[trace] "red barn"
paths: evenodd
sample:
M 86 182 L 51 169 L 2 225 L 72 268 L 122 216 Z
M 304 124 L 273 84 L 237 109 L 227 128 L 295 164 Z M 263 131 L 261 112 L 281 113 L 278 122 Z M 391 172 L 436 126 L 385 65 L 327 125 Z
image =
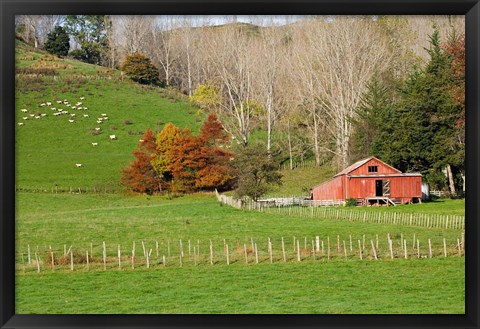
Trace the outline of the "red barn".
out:
M 353 164 L 334 176 L 331 180 L 312 188 L 312 196 L 313 200 L 323 200 L 344 201 L 350 198 L 357 199 L 357 202 L 363 205 L 372 204 L 400 204 L 421 202 L 422 192 L 422 176 L 418 173 L 403 173 L 398 170 L 374 157 L 369 157 Z

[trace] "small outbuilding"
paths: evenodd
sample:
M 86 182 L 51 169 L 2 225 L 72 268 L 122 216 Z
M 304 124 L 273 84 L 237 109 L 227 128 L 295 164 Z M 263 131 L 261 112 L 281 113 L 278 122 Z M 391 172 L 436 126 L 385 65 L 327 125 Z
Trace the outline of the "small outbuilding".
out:
M 364 205 L 391 205 L 413 203 L 421 203 L 422 193 L 422 175 L 418 173 L 403 173 L 399 170 L 383 162 L 375 157 L 370 157 L 354 163 L 337 174 L 330 180 L 312 188 L 311 196 L 314 201 L 344 201 L 352 198 L 357 200 L 357 204 Z

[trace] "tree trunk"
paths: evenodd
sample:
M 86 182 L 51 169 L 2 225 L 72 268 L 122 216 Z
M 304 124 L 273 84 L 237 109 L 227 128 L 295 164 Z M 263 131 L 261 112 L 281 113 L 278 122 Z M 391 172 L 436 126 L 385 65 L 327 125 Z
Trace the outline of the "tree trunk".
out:
M 293 170 L 293 163 L 292 148 L 291 137 L 290 124 L 290 120 L 288 120 L 287 125 L 287 135 L 288 139 L 289 153 L 290 170 Z
M 454 183 L 453 176 L 450 164 L 448 164 L 447 167 L 447 175 L 449 182 L 450 193 L 451 192 L 455 192 L 455 187 Z

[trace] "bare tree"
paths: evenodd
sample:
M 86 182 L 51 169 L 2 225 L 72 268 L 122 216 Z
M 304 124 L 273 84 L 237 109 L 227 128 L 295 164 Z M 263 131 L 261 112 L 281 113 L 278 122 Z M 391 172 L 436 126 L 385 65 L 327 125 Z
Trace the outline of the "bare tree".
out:
M 208 40 L 209 44 L 211 62 L 215 65 L 216 77 L 215 81 L 221 92 L 222 100 L 218 110 L 222 118 L 225 118 L 224 123 L 225 127 L 234 137 L 238 138 L 243 146 L 247 146 L 250 130 L 250 122 L 254 107 L 251 102 L 253 99 L 253 82 L 254 78 L 253 69 L 253 62 L 249 54 L 251 50 L 249 41 L 245 31 L 234 25 L 227 25 L 217 32 L 218 37 Z
M 352 131 L 351 118 L 355 116 L 355 111 L 368 82 L 376 71 L 381 72 L 387 68 L 392 56 L 388 51 L 385 41 L 382 37 L 372 19 L 368 17 L 336 17 L 328 20 L 317 19 L 309 25 L 309 29 L 303 29 L 309 55 L 297 52 L 300 61 L 305 67 L 303 81 L 310 95 L 307 106 L 312 108 L 310 112 L 313 118 L 315 130 L 319 128 L 316 122 L 320 120 L 331 133 L 335 145 L 334 153 L 337 157 L 339 167 L 345 167 L 349 161 L 349 141 Z M 315 151 L 317 162 L 319 142 L 315 141 Z M 311 70 L 312 74 L 305 71 Z M 316 137 L 318 131 L 314 131 Z

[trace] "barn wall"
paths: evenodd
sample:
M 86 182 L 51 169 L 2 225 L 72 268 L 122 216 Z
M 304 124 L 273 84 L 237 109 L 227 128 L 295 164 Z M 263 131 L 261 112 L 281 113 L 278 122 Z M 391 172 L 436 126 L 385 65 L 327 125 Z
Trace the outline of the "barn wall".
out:
M 343 176 L 339 176 L 316 187 L 314 187 L 312 191 L 313 195 L 313 200 L 344 200 L 343 193 L 343 189 L 342 178 Z
M 368 175 L 389 174 L 395 174 L 400 172 L 398 171 L 393 168 L 386 165 L 380 161 L 374 158 L 364 164 L 358 168 L 347 174 L 350 175 Z M 371 166 L 378 166 L 378 172 L 376 173 L 369 173 L 368 171 L 368 167 Z
M 358 198 L 375 197 L 375 182 L 376 178 L 350 178 L 348 182 L 349 191 L 348 192 L 348 198 Z
M 359 198 L 374 197 L 376 192 L 375 183 L 376 180 L 390 180 L 390 198 L 402 198 L 421 197 L 422 193 L 421 189 L 422 183 L 422 179 L 420 176 L 416 177 L 408 177 L 403 176 L 399 177 L 392 177 L 350 178 L 346 186 L 348 187 L 347 198 Z
M 422 179 L 419 175 L 418 177 L 396 177 L 392 178 L 391 183 L 391 198 L 401 198 L 422 197 Z

